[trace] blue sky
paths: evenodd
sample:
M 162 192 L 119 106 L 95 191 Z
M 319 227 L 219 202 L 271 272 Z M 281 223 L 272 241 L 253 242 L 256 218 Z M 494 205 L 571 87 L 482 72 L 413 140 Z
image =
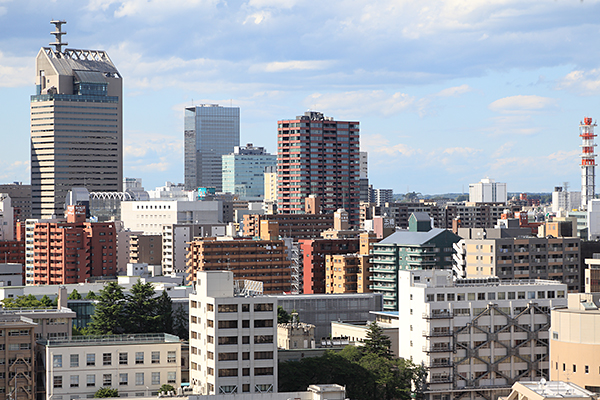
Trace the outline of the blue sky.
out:
M 124 78 L 124 168 L 126 177 L 141 177 L 146 189 L 183 180 L 183 108 L 192 104 L 216 103 L 241 107 L 241 140 L 276 151 L 276 120 L 296 117 L 311 108 L 340 120 L 359 120 L 361 125 L 361 149 L 369 152 L 369 178 L 375 187 L 426 193 L 458 192 L 486 176 L 508 184 L 508 191 L 548 191 L 568 180 L 573 191 L 580 188 L 578 124 L 585 116 L 600 117 L 600 53 L 597 42 L 600 31 L 600 0 L 448 0 L 444 1 L 364 0 L 329 1 L 277 0 L 222 1 L 218 0 L 0 0 L 0 115 L 2 119 L 0 157 L 0 182 L 29 181 L 29 96 L 34 93 L 34 60 L 39 48 L 52 41 L 50 19 L 65 19 L 69 48 L 106 49 Z

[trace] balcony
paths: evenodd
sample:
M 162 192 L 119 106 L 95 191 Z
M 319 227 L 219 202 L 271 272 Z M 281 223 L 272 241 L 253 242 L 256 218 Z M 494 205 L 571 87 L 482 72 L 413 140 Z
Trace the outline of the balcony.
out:
M 453 315 L 448 311 L 441 311 L 439 312 L 433 312 L 429 314 L 425 313 L 421 314 L 424 319 L 446 319 L 453 318 Z
M 426 353 L 447 353 L 452 352 L 454 351 L 454 347 L 449 344 L 444 344 L 443 346 L 437 345 L 439 346 L 424 346 L 422 347 L 422 351 Z
M 425 337 L 448 337 L 453 336 L 453 332 L 448 329 L 449 330 L 443 331 L 422 331 L 422 336 Z

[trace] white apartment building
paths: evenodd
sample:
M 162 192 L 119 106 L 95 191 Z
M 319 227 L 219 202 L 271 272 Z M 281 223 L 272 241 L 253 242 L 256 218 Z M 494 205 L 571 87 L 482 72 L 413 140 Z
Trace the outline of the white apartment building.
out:
M 262 284 L 254 281 L 234 281 L 232 271 L 211 271 L 198 273 L 194 293 L 190 295 L 190 383 L 194 393 L 206 395 L 232 393 L 256 393 L 277 392 L 277 297 L 262 296 Z
M 186 257 L 189 247 L 189 243 L 196 237 L 216 237 L 225 236 L 226 232 L 226 224 L 203 225 L 189 224 L 164 224 L 162 232 L 162 266 L 163 274 L 170 274 L 174 272 L 186 272 Z
M 160 187 L 156 187 L 155 190 L 147 190 L 150 199 L 159 200 L 176 200 L 191 201 L 195 200 L 196 192 L 194 191 L 185 190 L 184 184 L 175 184 L 171 182 L 167 181 L 164 186 Z
M 426 366 L 428 371 L 426 398 L 430 400 L 469 399 L 494 399 L 509 392 L 512 384 L 517 381 L 536 381 L 542 378 L 549 379 L 549 340 L 550 308 L 566 306 L 567 285 L 555 281 L 529 280 L 500 281 L 497 277 L 474 279 L 453 279 L 451 270 L 398 271 L 399 320 L 404 321 L 399 328 L 400 356 Z
M 0 193 L 0 240 L 6 241 L 7 240 L 14 240 L 15 236 L 14 227 L 14 210 L 11 204 L 11 199 L 8 194 L 4 193 Z
M 581 192 L 570 192 L 565 189 L 561 187 L 555 187 L 552 193 L 552 212 L 556 213 L 562 210 L 568 212 L 574 210 L 578 210 L 580 206 L 581 202 Z
M 507 203 L 507 190 L 506 183 L 500 183 L 488 178 L 483 178 L 480 182 L 469 185 L 469 202 L 482 203 Z
M 162 384 L 169 384 L 176 388 L 181 387 L 181 344 L 178 337 L 168 334 L 131 334 L 125 335 L 90 336 L 76 336 L 71 338 L 44 340 L 38 341 L 45 371 L 44 382 L 38 382 L 39 387 L 45 387 L 46 398 L 54 400 L 67 400 L 89 398 L 100 388 L 111 387 L 119 390 L 120 397 L 143 397 L 156 396 Z
M 209 224 L 222 222 L 223 214 L 223 203 L 220 201 L 194 201 L 156 200 L 154 201 L 143 201 L 121 202 L 121 217 L 124 224 L 124 228 L 137 231 L 142 231 L 146 234 L 162 234 L 164 224 Z

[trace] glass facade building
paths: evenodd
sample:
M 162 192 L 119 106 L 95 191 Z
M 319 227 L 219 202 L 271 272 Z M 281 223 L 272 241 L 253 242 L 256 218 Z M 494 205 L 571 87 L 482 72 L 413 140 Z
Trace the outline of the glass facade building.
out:
M 235 146 L 239 146 L 240 138 L 240 107 L 224 107 L 212 104 L 204 104 L 185 108 L 184 123 L 184 180 L 186 190 L 194 190 L 200 187 L 214 187 L 218 193 L 222 191 L 222 156 L 233 152 Z
M 264 197 L 264 178 L 265 168 L 272 168 L 276 167 L 277 156 L 267 153 L 263 147 L 255 147 L 249 144 L 245 147 L 236 146 L 233 153 L 222 156 L 222 188 L 223 192 L 235 194 L 241 200 L 262 200 Z

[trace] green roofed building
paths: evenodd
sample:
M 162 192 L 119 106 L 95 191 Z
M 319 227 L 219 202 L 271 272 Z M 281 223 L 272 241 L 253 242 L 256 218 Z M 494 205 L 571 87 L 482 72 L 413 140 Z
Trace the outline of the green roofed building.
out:
M 461 238 L 448 229 L 432 228 L 431 219 L 427 213 L 418 212 L 412 214 L 409 219 L 409 230 L 399 230 L 378 243 L 374 243 L 371 255 L 371 290 L 375 293 L 382 293 L 385 311 L 398 311 L 398 270 L 430 269 L 452 269 L 453 243 L 458 242 Z

